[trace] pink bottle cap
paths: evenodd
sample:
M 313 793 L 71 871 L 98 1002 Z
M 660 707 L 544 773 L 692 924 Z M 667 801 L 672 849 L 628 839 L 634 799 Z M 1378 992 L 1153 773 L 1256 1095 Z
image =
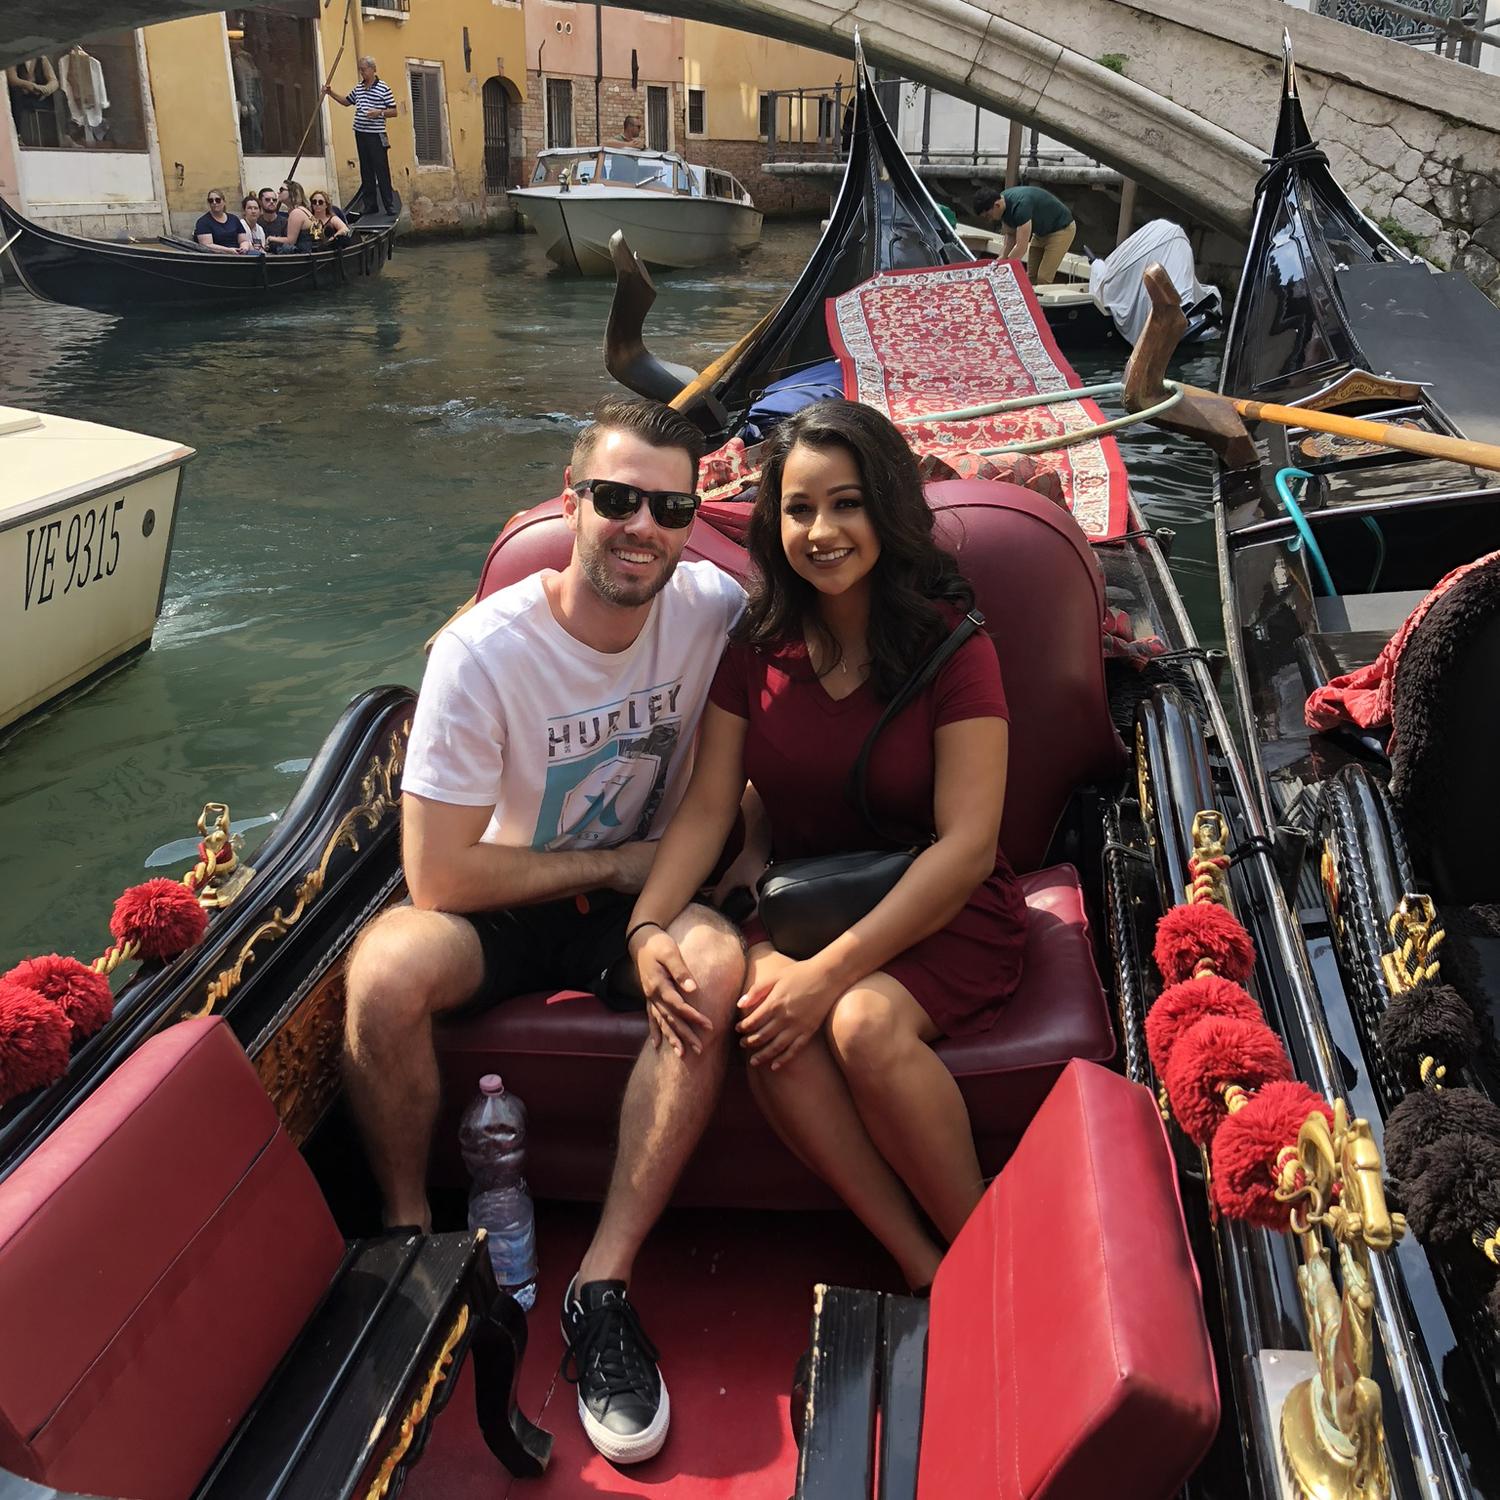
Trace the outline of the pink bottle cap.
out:
M 480 1090 L 483 1094 L 490 1095 L 502 1094 L 505 1089 L 500 1075 L 494 1073 L 483 1075 L 479 1081 Z

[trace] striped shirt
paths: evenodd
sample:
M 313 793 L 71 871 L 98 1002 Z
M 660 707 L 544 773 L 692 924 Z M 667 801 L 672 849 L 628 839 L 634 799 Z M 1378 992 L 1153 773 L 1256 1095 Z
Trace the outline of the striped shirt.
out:
M 377 78 L 374 84 L 366 85 L 362 82 L 353 86 L 348 96 L 355 110 L 354 129 L 361 132 L 382 133 L 386 128 L 386 121 L 383 115 L 368 116 L 361 112 L 364 108 L 391 109 L 396 108 L 393 94 L 385 82 Z

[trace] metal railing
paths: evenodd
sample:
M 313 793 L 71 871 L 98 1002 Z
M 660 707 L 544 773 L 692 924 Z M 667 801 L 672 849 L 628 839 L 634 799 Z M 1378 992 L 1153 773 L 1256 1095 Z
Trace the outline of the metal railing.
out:
M 1482 45 L 1500 45 L 1500 36 L 1490 34 L 1500 21 L 1486 21 L 1487 0 L 1316 0 L 1315 13 L 1412 46 L 1430 49 L 1459 63 L 1478 67 Z
M 840 82 L 826 86 L 805 86 L 760 94 L 761 136 L 765 143 L 767 163 L 842 162 L 847 148 L 846 112 L 853 104 L 853 85 Z M 921 143 L 905 147 L 916 165 L 972 167 L 981 172 L 1003 171 L 1012 150 L 1009 143 L 990 145 L 981 143 L 981 125 L 987 115 L 1008 125 L 1004 118 L 974 105 L 973 138 L 967 147 L 933 146 L 931 116 L 934 91 L 926 85 L 900 78 L 876 80 L 874 87 L 885 115 L 900 139 L 904 90 L 917 91 L 913 103 L 922 113 L 923 125 Z M 1098 165 L 1092 158 L 1068 148 L 1042 144 L 1043 139 L 1037 127 L 1028 127 L 1023 165 Z

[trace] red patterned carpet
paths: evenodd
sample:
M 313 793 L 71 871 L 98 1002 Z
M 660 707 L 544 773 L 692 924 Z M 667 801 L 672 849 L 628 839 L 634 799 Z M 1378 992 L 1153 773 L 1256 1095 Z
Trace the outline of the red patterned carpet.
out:
M 829 334 L 844 371 L 844 393 L 898 420 L 1040 393 L 1059 392 L 1082 385 L 1053 340 L 1028 279 L 1017 261 L 990 260 L 949 267 L 882 273 L 828 303 Z M 959 473 L 975 471 L 975 451 L 1075 431 L 1104 419 L 1093 400 L 1075 400 L 962 422 L 922 423 L 905 427 L 914 450 L 940 458 Z M 1118 538 L 1127 526 L 1128 479 L 1115 442 L 1106 436 L 1033 457 L 1038 469 L 1058 474 L 1065 501 L 1092 542 Z

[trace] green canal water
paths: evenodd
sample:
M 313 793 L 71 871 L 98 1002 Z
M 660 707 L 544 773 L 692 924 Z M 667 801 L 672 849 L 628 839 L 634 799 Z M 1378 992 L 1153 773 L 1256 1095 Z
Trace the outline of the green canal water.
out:
M 469 593 L 493 536 L 510 513 L 556 493 L 576 425 L 611 385 L 599 355 L 611 286 L 552 274 L 534 235 L 403 246 L 377 282 L 245 317 L 116 320 L 38 303 L 10 282 L 0 292 L 0 401 L 166 436 L 192 446 L 164 606 L 151 652 L 86 694 L 0 743 L 0 971 L 24 955 L 55 950 L 91 957 L 107 946 L 109 907 L 125 885 L 191 864 L 194 820 L 205 801 L 226 801 L 252 849 L 286 805 L 329 726 L 352 695 L 375 683 L 420 681 L 422 642 Z M 780 298 L 809 256 L 816 228 L 769 224 L 761 246 L 741 263 L 662 278 L 648 331 L 661 356 L 700 368 Z M 1141 428 L 1124 437 L 1135 490 L 1153 522 L 1178 529 L 1174 568 L 1202 634 L 1220 636 L 1206 496 L 1210 466 L 1202 450 Z M 1118 378 L 1119 352 L 1074 360 L 1086 380 Z M 1211 351 L 1180 362 L 1187 379 L 1211 384 L 1217 356 Z

